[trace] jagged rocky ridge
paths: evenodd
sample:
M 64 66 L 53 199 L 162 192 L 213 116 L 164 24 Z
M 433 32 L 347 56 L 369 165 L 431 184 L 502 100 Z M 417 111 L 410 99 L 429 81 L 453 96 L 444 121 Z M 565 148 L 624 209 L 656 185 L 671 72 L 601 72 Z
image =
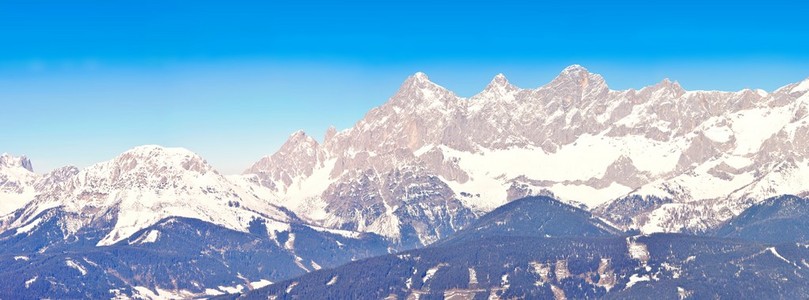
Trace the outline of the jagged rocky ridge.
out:
M 523 89 L 510 84 L 503 74 L 497 75 L 481 93 L 465 99 L 434 83 L 422 72 L 409 77 L 386 103 L 374 109 L 352 127 L 339 132 L 330 127 L 321 143 L 299 131 L 275 154 L 265 157 L 248 169 L 240 180 L 272 197 L 308 221 L 328 227 L 372 232 L 411 243 L 428 244 L 461 228 L 478 216 L 514 199 L 529 195 L 546 195 L 586 206 L 621 228 L 652 232 L 707 231 L 764 198 L 784 194 L 806 195 L 809 185 L 809 153 L 805 145 L 809 140 L 809 79 L 770 92 L 747 89 L 735 92 L 707 91 L 688 91 L 669 79 L 639 90 L 611 90 L 602 77 L 574 64 L 546 85 L 533 89 Z

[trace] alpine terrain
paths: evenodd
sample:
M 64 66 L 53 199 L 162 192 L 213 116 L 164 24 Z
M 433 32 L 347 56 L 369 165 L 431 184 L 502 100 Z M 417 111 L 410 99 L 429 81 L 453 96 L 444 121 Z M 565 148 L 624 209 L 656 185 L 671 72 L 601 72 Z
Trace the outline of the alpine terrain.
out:
M 502 74 L 495 76 L 483 92 L 465 99 L 431 81 L 421 72 L 409 77 L 387 103 L 368 112 L 354 127 L 339 132 L 330 127 L 321 143 L 299 131 L 276 153 L 261 159 L 245 171 L 245 180 L 257 184 L 256 192 L 278 200 L 301 218 L 326 227 L 372 232 L 410 244 L 429 244 L 469 224 L 476 217 L 514 199 L 530 195 L 546 195 L 592 210 L 621 229 L 635 229 L 645 232 L 704 232 L 763 199 L 784 194 L 809 195 L 809 124 L 809 79 L 770 92 L 748 89 L 735 92 L 688 91 L 669 79 L 639 90 L 611 90 L 602 77 L 574 64 L 547 84 L 535 89 L 523 89 L 510 84 Z
M 411 75 L 389 99 L 346 130 L 328 129 L 320 140 L 296 131 L 277 151 L 259 159 L 241 174 L 223 175 L 191 150 L 150 145 L 135 147 L 111 159 L 81 169 L 69 166 L 38 174 L 29 158 L 0 154 L 0 299 L 55 298 L 183 299 L 219 296 L 225 298 L 458 298 L 803 298 L 809 295 L 809 223 L 809 94 L 809 78 L 774 90 L 688 91 L 670 79 L 641 89 L 611 90 L 603 77 L 574 64 L 537 89 L 515 87 L 500 73 L 479 93 L 466 99 L 435 83 L 422 73 Z

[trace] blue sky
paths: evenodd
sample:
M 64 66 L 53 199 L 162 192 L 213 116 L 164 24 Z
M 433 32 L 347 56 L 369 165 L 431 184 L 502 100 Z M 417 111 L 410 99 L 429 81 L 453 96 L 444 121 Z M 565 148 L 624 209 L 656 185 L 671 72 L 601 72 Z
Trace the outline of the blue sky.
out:
M 520 87 L 537 87 L 549 81 L 565 66 L 576 63 L 604 76 L 613 89 L 638 88 L 670 77 L 689 89 L 737 90 L 748 87 L 770 90 L 809 77 L 809 27 L 805 20 L 809 7 L 797 1 L 736 2 L 702 1 L 394 1 L 129 1 L 27 1 L 0 1 L 0 125 L 4 130 L 0 151 L 29 156 L 40 173 L 68 163 L 82 167 L 111 158 L 141 143 L 185 147 L 197 152 L 224 173 L 238 173 L 260 157 L 274 152 L 293 130 L 302 129 L 320 140 L 329 124 L 344 130 L 362 117 L 370 108 L 382 104 L 408 75 L 418 71 L 465 97 L 481 90 L 494 75 L 501 72 Z

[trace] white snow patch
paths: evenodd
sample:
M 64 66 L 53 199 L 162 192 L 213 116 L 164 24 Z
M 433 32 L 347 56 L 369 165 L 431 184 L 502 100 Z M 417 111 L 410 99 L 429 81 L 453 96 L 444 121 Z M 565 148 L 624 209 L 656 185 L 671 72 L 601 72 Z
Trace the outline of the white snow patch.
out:
M 478 283 L 478 281 L 475 269 L 470 267 L 468 268 L 469 280 L 469 286 L 477 285 Z
M 30 287 L 38 278 L 38 276 L 35 276 L 30 279 L 25 281 L 25 288 L 30 288 Z
M 204 294 L 207 295 L 215 296 L 222 295 L 226 294 L 226 293 L 216 289 L 207 288 L 204 290 Z
M 253 289 L 257 289 L 265 287 L 272 284 L 272 282 L 268 280 L 264 279 L 260 279 L 262 280 L 251 282 L 250 284 L 252 288 Z
M 468 181 L 461 183 L 447 179 L 441 176 L 438 177 L 449 186 L 454 192 L 458 193 L 465 192 L 474 195 L 480 195 L 480 197 L 475 197 L 471 199 L 468 197 L 459 197 L 459 200 L 463 202 L 466 206 L 486 211 L 490 211 L 501 205 L 506 203 L 508 186 L 507 184 L 484 173 L 477 173 L 479 171 L 467 170 L 470 177 Z
M 598 189 L 585 185 L 574 185 L 556 184 L 551 187 L 551 189 L 555 195 L 563 200 L 570 200 L 582 203 L 589 207 L 593 207 L 603 202 L 603 199 L 614 199 L 627 194 L 632 191 L 632 188 L 613 182 L 607 187 L 602 189 Z
M 733 131 L 729 127 L 725 126 L 713 126 L 703 131 L 704 135 L 708 138 L 716 142 L 723 143 L 730 141 L 730 140 L 733 135 Z
M 630 288 L 639 282 L 648 281 L 652 280 L 651 279 L 648 275 L 644 275 L 632 274 L 629 279 L 628 284 L 627 282 L 626 288 Z
M 538 147 L 514 148 L 502 150 L 480 149 L 475 153 L 456 150 L 445 146 L 437 146 L 442 152 L 446 160 L 457 161 L 458 166 L 470 176 L 470 180 L 464 184 L 443 180 L 455 191 L 482 195 L 473 199 L 460 199 L 477 208 L 490 209 L 505 203 L 508 187 L 507 180 L 523 176 L 530 179 L 560 182 L 581 180 L 585 181 L 594 178 L 602 178 L 607 168 L 622 156 L 628 157 L 639 170 L 649 172 L 652 176 L 668 173 L 674 169 L 686 144 L 686 139 L 679 139 L 672 142 L 661 142 L 639 136 L 613 137 L 586 134 L 581 136 L 573 143 L 563 146 L 555 153 L 547 153 Z M 595 192 L 591 189 L 586 195 L 580 195 L 584 192 L 574 192 L 580 187 L 570 187 L 559 185 L 549 189 L 556 194 L 566 193 L 572 196 L 580 196 L 589 198 L 586 204 L 594 206 L 613 199 L 622 192 L 626 193 L 631 190 L 620 185 L 613 185 L 606 189 Z
M 294 262 L 298 267 L 307 272 L 311 272 L 310 271 L 303 263 L 303 258 L 300 257 L 296 255 L 294 255 Z
M 684 206 L 686 204 L 678 203 L 666 203 L 651 212 L 648 217 L 650 219 L 640 228 L 641 234 L 649 234 L 661 232 L 667 232 L 669 228 L 664 225 L 670 216 L 670 212 L 675 211 L 680 207 Z
M 335 229 L 316 226 L 310 226 L 312 225 L 308 226 L 308 227 L 316 231 L 329 233 L 342 236 L 348 238 L 356 239 L 360 237 L 361 233 L 360 232 L 345 230 Z
M 322 267 L 314 261 L 311 261 L 310 263 L 314 270 L 318 270 L 322 269 Z
M 135 291 L 135 296 L 141 296 L 142 298 L 149 299 L 160 299 L 158 294 L 157 294 L 148 288 L 143 286 L 134 286 L 133 288 Z M 134 297 L 137 298 L 139 297 Z
M 295 234 L 291 232 L 288 235 L 288 237 L 284 244 L 284 248 L 288 250 L 294 250 Z
M 134 295 L 136 299 L 173 299 L 190 299 L 194 297 L 194 293 L 186 290 L 172 291 L 166 290 L 159 288 L 155 288 L 156 292 L 151 290 L 147 287 L 141 286 L 134 286 L 133 288 L 135 291 Z
M 0 190 L 0 199 L 3 199 L 0 202 L 0 216 L 8 215 L 18 209 L 22 208 L 36 196 L 36 192 L 33 187 L 26 186 L 22 193 L 8 192 Z M 26 169 L 25 172 L 29 172 Z
M 144 234 L 142 235 L 137 239 L 129 243 L 129 245 L 152 243 L 156 242 L 159 238 L 161 233 L 157 230 L 151 230 Z
M 276 241 L 278 233 L 291 231 L 291 226 L 289 223 L 272 220 L 265 220 L 264 224 L 267 230 L 267 235 Z
M 672 277 L 673 279 L 677 279 L 681 276 L 682 272 L 682 269 L 678 266 L 673 265 L 667 262 L 665 262 L 661 264 L 662 268 L 672 273 Z
M 33 221 L 29 222 L 27 225 L 19 227 L 16 230 L 15 235 L 18 235 L 23 233 L 27 233 L 31 231 L 42 222 L 42 218 L 38 218 Z
M 736 147 L 733 153 L 742 155 L 757 152 L 764 141 L 775 134 L 789 122 L 792 116 L 792 113 L 788 105 L 783 107 L 773 108 L 765 107 L 741 111 L 731 116 L 731 127 L 736 138 Z
M 765 249 L 778 258 L 789 264 L 792 264 L 792 262 L 791 262 L 782 256 L 778 253 L 775 247 L 769 247 Z
M 431 268 L 426 271 L 424 277 L 422 278 L 422 282 L 425 283 L 434 276 L 437 271 L 441 268 L 447 265 L 448 264 L 442 263 Z
M 336 158 L 332 158 L 323 163 L 322 167 L 318 167 L 313 171 L 311 176 L 298 178 L 294 179 L 292 184 L 287 188 L 282 201 L 282 204 L 300 216 L 313 220 L 323 220 L 329 217 L 329 214 L 325 211 L 326 203 L 321 199 L 320 194 L 328 188 L 337 178 L 331 178 L 331 171 L 333 170 L 337 160 Z
M 779 171 L 770 172 L 752 185 L 736 192 L 731 196 L 738 197 L 746 197 L 756 199 L 765 199 L 774 196 L 786 194 L 801 194 L 806 191 L 809 186 L 809 160 L 796 161 L 794 165 L 785 162 L 773 168 Z
M 88 272 L 86 268 L 79 263 L 78 263 L 71 259 L 67 259 L 65 262 L 67 266 L 77 270 L 81 273 L 82 276 L 87 275 Z
M 195 296 L 195 294 L 187 290 L 180 290 L 174 291 L 162 289 L 158 287 L 154 288 L 157 290 L 159 297 L 158 299 L 189 299 Z
M 656 181 L 641 188 L 634 194 L 643 195 L 654 195 L 660 197 L 672 197 L 666 190 L 675 190 L 676 196 L 684 198 L 682 201 L 692 201 L 708 199 L 714 199 L 727 196 L 757 180 L 754 172 L 750 171 L 739 174 L 727 174 L 729 178 L 721 178 L 711 174 L 710 170 L 724 162 L 734 164 L 740 166 L 748 162 L 747 158 L 735 156 L 728 156 L 724 158 L 718 158 L 712 159 L 698 166 L 691 171 L 684 173 L 665 181 Z M 657 208 L 652 214 L 652 218 L 660 218 L 665 219 L 668 214 L 677 210 L 679 203 L 671 203 Z M 642 229 L 643 233 L 660 232 L 653 228 L 657 224 L 650 224 L 651 228 Z M 653 215 L 658 213 L 657 217 Z
M 645 264 L 649 259 L 650 255 L 646 245 L 637 241 L 637 236 L 635 237 L 628 237 L 626 238 L 629 255 L 631 258 L 642 261 Z
M 240 293 L 245 290 L 245 287 L 243 285 L 239 284 L 238 285 L 230 287 L 231 286 L 218 286 L 217 288 L 220 290 L 230 294 Z
M 688 298 L 694 293 L 681 287 L 677 287 L 678 292 L 678 296 L 680 300 L 683 300 Z
M 543 264 L 535 261 L 533 261 L 528 264 L 532 267 L 532 271 L 540 278 L 535 282 L 534 286 L 541 286 L 548 282 L 549 282 L 549 276 L 551 272 L 551 268 L 550 265 Z

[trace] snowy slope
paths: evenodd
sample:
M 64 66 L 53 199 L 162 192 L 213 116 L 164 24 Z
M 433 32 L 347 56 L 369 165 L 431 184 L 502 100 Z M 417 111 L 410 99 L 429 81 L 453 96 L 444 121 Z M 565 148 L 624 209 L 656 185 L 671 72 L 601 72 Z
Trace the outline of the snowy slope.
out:
M 809 152 L 805 146 L 809 140 L 809 93 L 795 93 L 794 85 L 789 85 L 769 95 L 768 101 L 756 107 L 728 114 L 705 122 L 700 126 L 706 137 L 717 142 L 718 145 L 710 143 L 704 146 L 711 154 L 701 163 L 692 163 L 692 167 L 669 178 L 658 180 L 642 186 L 622 199 L 637 197 L 651 197 L 673 200 L 677 204 L 667 204 L 631 217 L 633 221 L 630 227 L 640 228 L 643 232 L 678 231 L 685 229 L 691 231 L 705 231 L 738 214 L 755 203 L 771 197 L 787 194 L 806 196 L 809 192 L 809 162 L 806 158 Z M 609 211 L 608 204 L 598 208 L 602 213 L 621 216 L 620 212 Z

